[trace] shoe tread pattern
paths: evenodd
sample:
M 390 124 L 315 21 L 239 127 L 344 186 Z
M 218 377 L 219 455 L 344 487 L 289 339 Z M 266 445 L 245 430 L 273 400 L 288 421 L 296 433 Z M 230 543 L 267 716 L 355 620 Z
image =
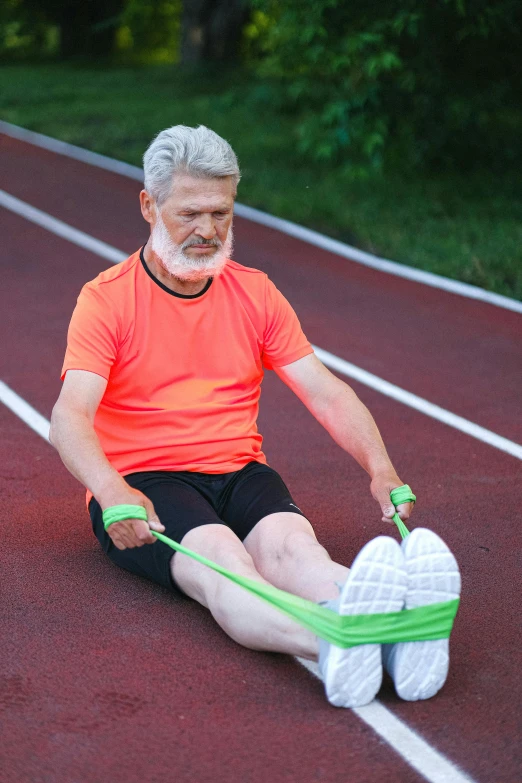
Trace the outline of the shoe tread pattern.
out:
M 354 562 L 340 596 L 339 613 L 343 615 L 380 613 L 400 611 L 404 604 L 407 581 L 403 555 L 398 545 L 393 539 L 381 536 L 369 542 L 361 551 Z M 371 644 L 345 649 L 330 645 L 325 676 L 325 686 L 328 699 L 333 705 L 341 707 L 356 707 L 365 705 L 372 701 L 381 686 L 382 678 L 381 644 Z
M 406 609 L 454 599 L 460 595 L 460 574 L 456 560 L 444 542 L 432 531 L 418 527 L 403 543 L 403 547 L 408 575 L 408 590 L 406 598 Z M 435 641 L 419 642 L 407 642 L 394 645 L 388 655 L 387 667 L 394 680 L 396 691 L 401 698 L 411 701 L 430 698 L 442 688 L 446 680 L 449 667 L 449 638 Z

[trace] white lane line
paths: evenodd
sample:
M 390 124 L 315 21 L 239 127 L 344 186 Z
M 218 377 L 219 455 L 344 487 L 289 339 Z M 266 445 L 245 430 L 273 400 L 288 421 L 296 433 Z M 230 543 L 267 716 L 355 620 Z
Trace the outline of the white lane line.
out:
M 522 314 L 522 302 L 478 287 L 377 256 L 292 222 L 269 214 L 248 206 L 237 204 L 233 211 L 239 216 L 274 229 L 349 260 L 385 273 L 400 277 L 454 294 L 477 300 Z
M 424 399 L 376 376 L 317 346 L 313 346 L 315 352 L 318 357 L 326 366 L 355 380 L 426 415 L 515 457 L 522 460 L 522 445 L 512 441 Z
M 129 255 L 79 230 L 12 196 L 0 189 L 0 205 L 53 233 L 69 241 L 114 263 L 122 262 Z
M 352 261 L 380 271 L 483 302 L 516 312 L 522 313 L 522 302 L 475 286 L 379 257 L 292 222 L 237 202 L 234 211 L 240 217 L 274 229 Z M 20 127 L 0 120 L 0 132 L 6 135 L 70 158 L 143 182 L 143 170 L 138 167 Z
M 431 783 L 473 783 L 472 779 L 422 738 L 376 699 L 367 706 L 353 709 L 355 714 L 378 734 L 412 767 Z M 296 660 L 314 676 L 321 680 L 317 663 L 297 657 Z
M 319 347 L 314 345 L 314 350 L 318 357 L 327 367 L 356 380 L 373 389 L 468 435 L 515 457 L 522 460 L 522 446 L 422 398 L 382 379 Z M 127 258 L 127 254 L 76 229 L 0 190 L 0 205 L 20 215 L 46 229 L 114 263 L 118 263 Z
M 378 734 L 409 764 L 431 783 L 473 783 L 472 779 L 464 775 L 444 756 L 433 748 L 414 731 L 396 717 L 379 702 L 376 700 L 366 707 L 354 709 L 359 718 L 368 725 Z M 40 414 L 4 383 L 0 380 L 0 400 L 13 412 L 49 443 L 50 423 Z M 295 659 L 320 680 L 317 664 L 300 658 Z
M 143 170 L 136 166 L 91 151 L 51 137 L 41 134 L 7 122 L 0 120 L 0 133 L 53 152 L 112 172 L 138 181 L 143 183 Z
M 0 400 L 13 412 L 38 434 L 48 442 L 49 438 L 50 423 L 36 410 L 2 381 L 0 379 Z

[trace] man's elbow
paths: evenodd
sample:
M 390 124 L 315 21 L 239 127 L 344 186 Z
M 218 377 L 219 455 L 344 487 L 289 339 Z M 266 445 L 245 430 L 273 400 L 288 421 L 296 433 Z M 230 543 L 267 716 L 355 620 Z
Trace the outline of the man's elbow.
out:
M 57 450 L 57 429 L 59 425 L 59 413 L 58 404 L 54 405 L 51 415 L 49 432 L 48 437 L 50 444 Z
M 54 407 L 51 415 L 50 426 L 48 436 L 49 443 L 54 447 L 56 448 L 54 441 L 54 418 L 55 416 L 54 411 Z

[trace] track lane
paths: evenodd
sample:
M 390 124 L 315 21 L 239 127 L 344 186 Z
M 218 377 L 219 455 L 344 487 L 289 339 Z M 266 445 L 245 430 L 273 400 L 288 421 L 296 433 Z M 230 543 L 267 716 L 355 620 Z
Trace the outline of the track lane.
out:
M 333 444 L 327 435 L 303 408 L 298 405 L 299 415 L 296 414 L 295 398 L 278 381 L 267 375 L 264 385 L 262 413 L 260 419 L 260 430 L 264 432 L 269 461 L 286 476 L 295 475 L 295 481 L 299 480 L 299 492 L 304 493 L 307 489 L 311 490 L 310 501 L 316 510 L 310 515 L 313 521 L 326 522 L 329 538 L 334 543 L 327 545 L 333 549 L 337 540 L 336 552 L 348 559 L 371 535 L 390 531 L 374 530 L 372 525 L 367 524 L 349 539 L 346 534 L 346 518 L 340 518 L 337 509 L 333 515 L 336 521 L 334 525 L 331 524 L 332 510 L 330 503 L 324 505 L 320 499 L 330 486 L 334 497 L 339 496 L 339 502 L 348 509 L 367 508 L 367 501 L 361 502 L 360 497 L 368 497 L 367 483 L 364 475 L 359 477 L 360 471 L 344 453 Z M 66 282 L 73 268 L 79 267 L 82 277 L 77 288 L 69 295 L 72 303 L 63 316 L 66 328 L 77 292 L 83 283 L 108 265 L 105 261 L 94 261 L 90 255 L 76 249 L 72 251 L 70 245 L 56 238 L 57 245 L 53 245 L 49 234 L 35 227 L 36 235 L 31 240 L 51 251 L 49 258 L 44 253 L 32 254 L 30 260 L 20 253 L 20 237 L 26 237 L 29 231 L 28 224 L 23 221 L 12 216 L 7 216 L 6 228 L 14 224 L 16 237 L 12 245 L 12 254 L 5 254 L 13 265 L 13 274 L 18 275 L 12 290 L 6 289 L 3 313 L 9 309 L 19 343 L 13 344 L 13 356 L 25 358 L 23 366 L 17 360 L 8 368 L 14 381 L 18 378 L 27 383 L 30 394 L 25 397 L 40 410 L 45 411 L 34 400 L 35 394 L 47 399 L 47 404 L 51 407 L 57 395 L 44 390 L 45 372 L 35 390 L 34 379 L 39 379 L 38 372 L 49 368 L 48 359 L 41 365 L 42 351 L 50 349 L 59 357 L 57 367 L 61 366 L 63 356 L 65 330 L 62 334 L 62 348 L 56 354 L 56 313 L 46 309 L 46 304 L 40 305 L 27 321 L 28 302 L 32 303 L 31 294 L 44 300 L 49 296 L 52 302 L 65 296 Z M 481 444 L 470 443 L 466 436 L 455 436 L 468 444 L 468 448 L 463 448 L 447 460 L 444 454 L 445 442 L 453 443 L 452 438 L 441 438 L 440 426 L 433 422 L 432 428 L 428 427 L 426 433 L 419 431 L 420 425 L 423 431 L 427 421 L 417 413 L 407 411 L 395 403 L 387 402 L 379 395 L 353 385 L 367 403 L 377 419 L 391 452 L 396 449 L 398 454 L 391 457 L 397 461 L 401 475 L 407 475 L 406 480 L 413 484 L 412 475 L 418 472 L 415 486 L 425 503 L 429 496 L 430 489 L 434 489 L 430 482 L 429 470 L 434 468 L 432 475 L 448 475 L 448 469 L 458 470 L 453 475 L 458 482 L 460 469 L 460 480 L 467 483 L 467 496 L 457 498 L 456 505 L 472 522 L 484 512 L 481 506 L 475 512 L 479 496 L 485 486 L 499 486 L 499 492 L 508 493 L 510 483 L 520 474 L 515 470 L 506 469 L 508 464 L 512 466 L 515 461 L 502 455 L 500 463 L 491 457 L 491 450 Z M 478 525 L 481 537 L 471 534 L 467 527 L 458 543 L 460 552 L 451 537 L 454 532 L 449 523 L 437 521 L 436 513 L 438 508 L 444 513 L 448 506 L 448 499 L 438 505 L 436 496 L 432 495 L 431 500 L 435 505 L 431 523 L 423 515 L 423 523 L 442 532 L 454 548 L 462 563 L 463 556 L 474 568 L 476 578 L 483 578 L 481 571 L 484 562 L 477 553 L 469 550 L 474 545 L 481 547 L 476 541 L 486 541 L 486 548 L 491 542 L 491 534 L 486 527 Z M 436 701 L 423 703 L 419 705 L 398 705 L 407 711 L 406 721 L 411 723 L 412 709 L 422 721 L 422 706 L 427 724 L 433 729 L 435 704 L 442 698 L 442 693 Z M 498 552 L 513 551 L 510 546 L 516 534 L 516 527 L 508 521 L 508 526 L 494 532 Z M 346 496 L 339 492 L 339 474 L 342 469 L 341 464 L 346 459 L 347 480 L 357 485 L 359 478 L 360 496 L 351 492 Z M 482 736 L 484 752 L 483 764 L 488 761 L 487 757 L 491 751 L 491 738 L 482 725 L 479 732 Z M 506 629 L 502 622 L 509 621 L 508 615 L 495 624 L 494 610 L 485 618 L 492 621 L 497 639 Z M 45 296 L 41 283 L 33 288 L 27 286 L 31 279 L 38 280 L 38 275 L 42 270 L 42 263 L 46 273 L 46 284 L 49 288 Z M 410 444 L 405 443 L 400 433 L 403 427 L 414 428 L 415 435 Z M 310 454 L 314 459 L 313 464 L 321 469 L 313 482 L 310 476 Z M 272 386 L 275 397 L 272 405 L 266 406 L 266 391 Z M 38 336 L 35 344 L 35 331 L 30 331 L 33 316 L 39 325 Z M 510 684 L 510 670 L 505 668 L 501 672 L 504 682 Z M 480 668 L 483 661 L 475 655 L 471 646 L 468 651 Z M 496 505 L 491 505 L 485 513 L 495 519 Z M 501 694 L 501 703 L 506 705 L 509 695 L 504 688 Z M 281 443 L 293 444 L 293 448 L 282 454 Z M 425 453 L 426 457 L 419 467 L 415 454 Z M 478 739 L 472 726 L 469 741 L 477 744 Z M 282 467 L 269 457 L 271 452 L 287 466 Z M 511 562 L 507 561 L 507 575 L 516 573 Z M 350 516 L 351 527 L 357 527 L 357 514 Z M 274 434 L 274 450 L 270 451 L 269 441 L 270 433 Z M 502 657 L 502 643 L 499 648 L 492 654 L 498 658 Z M 281 410 L 281 396 L 287 394 L 287 404 Z M 502 605 L 502 596 L 497 589 L 494 599 Z M 390 420 L 394 421 L 396 428 L 387 433 Z M 453 718 L 455 705 L 451 703 L 447 707 Z M 479 676 L 493 675 L 492 669 L 485 672 L 480 671 Z M 45 336 L 46 324 L 53 324 L 52 329 Z M 265 410 L 269 413 L 266 424 L 262 423 Z M 398 410 L 390 418 L 390 405 Z M 316 436 L 310 441 L 310 432 L 315 427 Z M 508 725 L 506 740 L 513 736 Z M 491 716 L 488 705 L 487 719 L 489 728 Z M 21 394 L 20 387 L 13 383 L 13 387 Z M 509 765 L 514 759 L 512 755 L 506 760 Z M 457 755 L 448 752 L 451 758 L 458 759 Z M 443 743 L 436 745 L 447 752 Z M 23 353 L 14 350 L 19 344 Z M 456 740 L 456 751 L 462 738 Z M 480 697 L 474 705 L 480 707 Z M 443 735 L 443 739 L 446 743 L 449 737 Z M 470 615 L 469 622 L 473 626 L 473 619 Z M 278 412 L 282 412 L 282 419 L 277 416 Z M 16 300 L 17 291 L 22 295 Z M 434 444 L 437 451 L 432 455 Z M 328 477 L 334 477 L 334 481 L 330 482 Z M 483 697 L 489 700 L 487 692 Z M 380 415 L 387 425 L 379 419 Z M 285 426 L 288 431 L 284 436 Z M 467 464 L 462 467 L 463 460 Z M 490 697 L 495 698 L 492 691 Z M 393 704 L 397 704 L 392 696 Z M 475 587 L 472 581 L 469 585 Z
M 6 526 L 0 562 L 9 591 L 4 600 L 0 711 L 4 711 L 3 741 L 0 747 L 0 780 L 6 783 L 80 780 L 85 783 L 103 780 L 152 783 L 172 779 L 205 781 L 312 781 L 318 779 L 346 783 L 348 769 L 363 783 L 390 776 L 405 783 L 418 783 L 421 778 L 350 711 L 332 709 L 324 699 L 321 684 L 288 656 L 251 652 L 233 643 L 196 602 L 174 598 L 161 588 L 117 569 L 104 556 L 89 529 L 77 482 L 63 470 L 57 453 L 2 405 L 0 422 L 4 436 L 0 445 L 0 458 L 10 473 L 1 472 L 0 482 L 6 519 L 16 521 Z
M 522 319 L 521 315 L 368 269 L 270 229 L 236 217 L 236 260 L 264 270 L 290 299 L 299 316 L 306 334 L 314 343 L 407 390 L 517 442 L 522 442 L 522 418 L 519 414 L 520 389 L 522 385 Z M 146 240 L 147 228 L 139 211 L 137 182 L 49 152 L 0 134 L 0 187 L 15 196 L 130 254 Z
M 436 701 L 402 706 L 387 688 L 383 699 L 396 713 L 402 708 L 402 717 L 437 747 L 471 771 L 463 749 L 480 743 L 483 749 L 477 771 L 487 768 L 496 743 L 490 736 L 490 722 L 495 713 L 489 708 L 481 725 L 470 719 L 470 710 L 481 705 L 482 700 L 495 701 L 501 718 L 505 719 L 505 706 L 512 696 L 512 665 L 516 667 L 519 655 L 504 657 L 504 668 L 497 668 L 509 631 L 498 617 L 499 588 L 482 576 L 487 549 L 494 550 L 487 528 L 487 517 L 494 509 L 484 509 L 485 518 L 466 507 L 470 499 L 475 507 L 484 486 L 493 483 L 507 489 L 519 472 L 516 461 L 499 453 L 493 458 L 489 448 L 455 432 L 443 439 L 439 425 L 365 388 L 356 389 L 375 415 L 392 456 L 419 493 L 423 524 L 439 531 L 449 542 L 463 566 L 464 591 L 467 595 L 453 638 L 453 667 L 448 684 Z M 276 378 L 266 374 L 260 420 L 269 461 L 280 470 L 314 524 L 322 540 L 335 557 L 347 563 L 370 536 L 391 531 L 380 523 L 369 498 L 367 479 L 353 461 L 333 443 L 327 434 Z M 3 310 L 9 309 L 17 319 L 8 374 L 14 388 L 27 385 L 28 401 L 44 412 L 50 411 L 58 393 L 49 375 L 47 361 L 55 361 L 58 373 L 65 341 L 52 338 L 70 316 L 62 311 L 68 280 L 68 269 L 93 276 L 106 264 L 54 237 L 43 254 L 13 257 L 14 269 L 19 275 L 12 288 L 4 288 Z M 455 499 L 459 517 L 478 518 L 484 524 L 473 532 L 467 527 L 454 528 L 454 520 L 446 518 L 449 502 L 432 483 L 430 469 L 437 475 L 452 475 L 454 484 L 460 477 L 466 484 L 467 496 Z M 498 645 L 477 656 L 472 647 L 481 648 L 482 627 L 477 635 L 476 614 L 494 628 Z M 89 523 L 83 509 L 83 494 L 59 464 L 51 473 L 59 485 L 63 474 L 75 487 L 73 495 L 84 525 Z M 499 550 L 514 551 L 509 546 L 517 526 L 514 519 L 494 535 Z M 475 655 L 476 675 L 488 681 L 490 690 L 468 678 L 467 660 Z M 446 713 L 458 718 L 459 730 L 438 736 L 441 725 L 447 727 Z M 36 227 L 32 240 L 44 248 L 46 232 Z M 37 324 L 55 324 L 51 333 L 32 328 L 34 316 Z M 40 296 L 40 308 L 34 313 L 27 306 L 32 297 Z M 516 574 L 516 563 L 504 560 L 504 574 Z M 514 740 L 516 726 L 506 725 L 504 735 Z M 445 457 L 445 440 L 453 443 L 452 459 Z M 463 453 L 475 468 L 462 470 Z M 415 439 L 404 439 L 404 431 L 416 431 Z M 508 755 L 503 760 L 510 769 L 515 760 Z M 20 220 L 14 232 L 19 237 L 24 221 Z M 460 449 L 455 451 L 454 439 L 464 441 Z M 38 276 L 43 266 L 47 271 L 44 282 Z M 479 591 L 475 582 L 482 579 L 484 591 Z M 432 454 L 434 443 L 442 453 Z M 72 303 L 77 293 L 70 292 Z

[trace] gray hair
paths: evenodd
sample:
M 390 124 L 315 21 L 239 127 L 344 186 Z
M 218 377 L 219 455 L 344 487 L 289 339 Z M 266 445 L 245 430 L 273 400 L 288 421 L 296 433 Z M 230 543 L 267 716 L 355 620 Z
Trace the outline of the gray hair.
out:
M 177 173 L 185 173 L 195 177 L 210 178 L 233 176 L 236 187 L 241 175 L 236 156 L 229 143 L 213 131 L 202 125 L 195 128 L 182 125 L 176 125 L 160 132 L 151 143 L 143 156 L 145 188 L 160 207 L 168 197 L 171 189 L 173 178 Z

